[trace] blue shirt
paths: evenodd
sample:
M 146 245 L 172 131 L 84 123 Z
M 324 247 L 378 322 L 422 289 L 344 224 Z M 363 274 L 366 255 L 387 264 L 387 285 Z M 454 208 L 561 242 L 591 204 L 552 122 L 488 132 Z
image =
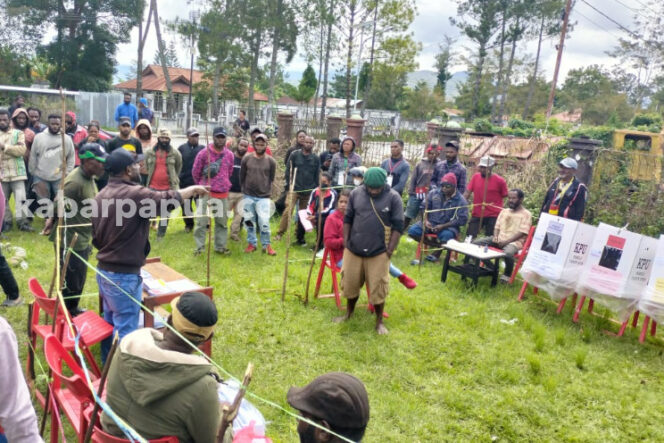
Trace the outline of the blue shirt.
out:
M 402 157 L 399 159 L 388 158 L 382 162 L 381 166 L 388 174 L 388 176 L 392 176 L 391 188 L 401 195 L 405 188 L 410 171 L 410 164 Z
M 457 190 L 453 196 L 446 200 L 440 188 L 435 188 L 428 193 L 428 203 L 427 210 L 432 211 L 427 213 L 427 220 L 433 225 L 438 225 L 453 222 L 447 229 L 452 229 L 455 233 L 459 232 L 460 228 L 466 224 L 468 220 L 468 203 L 459 191 Z M 448 210 L 440 210 L 442 209 L 450 209 Z
M 117 106 L 114 117 L 115 121 L 119 123 L 121 117 L 129 117 L 131 121 L 131 127 L 134 128 L 138 120 L 138 112 L 136 107 L 133 103 L 125 104 L 124 102 Z
M 141 110 L 140 115 L 140 119 L 144 119 L 148 120 L 152 125 L 153 121 L 154 114 L 152 110 L 146 107 L 145 107 Z

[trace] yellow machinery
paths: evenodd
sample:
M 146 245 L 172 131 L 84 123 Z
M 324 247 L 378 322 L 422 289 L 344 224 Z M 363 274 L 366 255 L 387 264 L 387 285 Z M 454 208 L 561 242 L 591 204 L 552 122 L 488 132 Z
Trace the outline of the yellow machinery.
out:
M 662 157 L 664 154 L 664 134 L 624 129 L 622 130 L 615 130 L 613 134 L 613 149 L 625 151 L 630 155 L 630 166 L 629 175 L 632 180 L 640 180 L 661 182 L 662 174 Z

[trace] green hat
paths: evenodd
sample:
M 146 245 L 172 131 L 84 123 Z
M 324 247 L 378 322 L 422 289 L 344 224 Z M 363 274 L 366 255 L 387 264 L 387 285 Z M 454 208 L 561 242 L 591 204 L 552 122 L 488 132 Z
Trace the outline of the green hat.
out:
M 364 177 L 364 184 L 368 187 L 375 188 L 379 188 L 385 185 L 387 176 L 387 172 L 383 169 L 379 167 L 371 167 L 365 172 Z

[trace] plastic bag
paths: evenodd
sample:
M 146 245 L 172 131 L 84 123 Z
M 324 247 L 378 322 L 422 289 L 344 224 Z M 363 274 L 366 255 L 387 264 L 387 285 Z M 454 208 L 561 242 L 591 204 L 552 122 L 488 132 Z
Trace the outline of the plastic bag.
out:
M 250 403 L 247 399 L 243 398 L 237 416 L 233 422 L 233 431 L 236 433 L 250 425 L 252 422 L 256 425 L 265 429 L 266 425 L 266 421 L 258 409 Z M 240 384 L 236 381 L 232 380 L 228 380 L 218 384 L 218 395 L 220 403 L 227 403 L 231 404 L 234 400 L 240 388 Z

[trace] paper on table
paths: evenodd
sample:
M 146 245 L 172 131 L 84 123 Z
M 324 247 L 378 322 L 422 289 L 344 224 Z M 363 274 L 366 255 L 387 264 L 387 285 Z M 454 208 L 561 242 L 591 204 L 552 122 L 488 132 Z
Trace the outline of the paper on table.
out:
M 308 219 L 309 214 L 308 214 L 306 209 L 302 209 L 297 212 L 299 213 L 298 214 L 299 220 L 306 232 L 309 232 L 313 230 L 313 226 L 311 222 Z
M 167 282 L 167 287 L 173 292 L 183 292 L 193 290 L 197 290 L 201 288 L 198 284 L 188 279 L 182 279 L 178 280 Z

